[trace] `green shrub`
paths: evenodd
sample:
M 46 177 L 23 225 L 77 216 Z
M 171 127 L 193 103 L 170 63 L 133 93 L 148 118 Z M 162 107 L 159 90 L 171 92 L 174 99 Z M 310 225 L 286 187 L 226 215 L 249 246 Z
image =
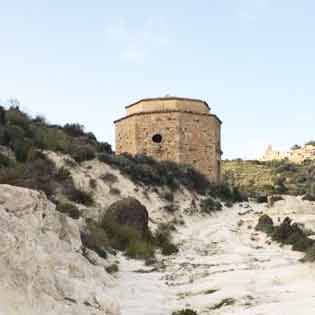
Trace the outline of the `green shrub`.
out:
M 109 164 L 119 169 L 122 173 L 126 175 L 133 181 L 139 184 L 150 186 L 166 186 L 173 190 L 178 189 L 180 184 L 193 191 L 203 194 L 208 190 L 209 190 L 210 184 L 207 178 L 190 166 L 184 165 L 180 165 L 174 162 L 168 161 L 158 161 L 148 156 L 140 155 L 132 156 L 128 154 L 118 155 L 117 156 L 110 154 L 103 153 L 98 155 L 98 159 L 102 162 Z
M 172 243 L 171 238 L 171 231 L 173 228 L 171 225 L 167 224 L 159 224 L 157 231 L 155 233 L 154 238 L 154 242 L 155 246 L 161 249 L 162 255 L 169 256 L 178 252 L 178 247 L 174 244 Z
M 80 137 L 85 135 L 84 128 L 84 126 L 77 123 L 72 123 L 74 124 L 66 124 L 63 128 L 64 131 L 69 135 L 73 137 Z
M 111 173 L 106 173 L 100 176 L 101 181 L 102 180 L 106 183 L 116 183 L 118 180 L 117 176 Z
M 292 221 L 289 217 L 285 218 L 283 222 L 278 226 L 273 226 L 272 220 L 268 216 L 264 215 L 259 219 L 259 224 L 257 225 L 256 230 L 260 230 L 270 235 L 273 240 L 278 242 L 281 244 L 292 245 L 292 249 L 297 251 L 306 252 L 315 245 L 315 241 L 309 238 L 304 230 L 296 223 L 292 224 Z
M 171 314 L 173 315 L 197 315 L 199 314 L 195 311 L 190 309 L 185 309 L 177 311 L 176 311 Z
M 167 201 L 169 202 L 173 202 L 174 200 L 174 194 L 170 192 L 164 192 L 166 193 L 162 194 L 162 198 Z
M 118 188 L 112 187 L 110 187 L 110 189 L 109 193 L 112 195 L 120 195 L 121 193 L 121 192 Z
M 6 117 L 4 116 L 6 116 L 6 112 L 3 106 L 0 106 L 0 125 L 5 125 L 6 121 Z
M 304 195 L 302 199 L 302 200 L 306 201 L 310 201 L 314 202 L 315 200 L 315 195 L 313 194 L 308 193 Z
M 65 214 L 74 219 L 79 219 L 81 215 L 81 214 L 77 206 L 73 204 L 69 203 L 62 203 L 58 202 L 57 205 L 57 211 L 58 211 Z
M 81 231 L 81 239 L 83 246 L 97 253 L 100 257 L 105 259 L 109 256 L 107 254 L 109 247 L 110 249 L 110 243 L 107 235 L 105 231 L 96 223 L 92 221 L 88 221 L 87 226 L 85 231 Z
M 76 188 L 74 186 L 68 194 L 68 198 L 69 197 L 71 201 L 87 206 L 87 207 L 95 205 L 94 204 L 94 200 L 92 194 Z
M 215 310 L 219 309 L 223 307 L 234 305 L 236 303 L 235 299 L 231 298 L 228 298 L 224 299 L 220 302 L 216 304 L 212 307 L 211 306 L 211 310 Z
M 99 142 L 97 145 L 97 152 L 102 153 L 106 153 L 111 154 L 113 153 L 112 148 L 113 147 L 109 144 L 104 142 Z
M 313 245 L 313 246 L 307 249 L 306 254 L 301 260 L 301 262 L 305 263 L 309 262 L 310 263 L 314 263 L 315 261 L 315 245 Z
M 121 225 L 115 222 L 114 219 L 113 219 L 109 217 L 111 216 L 105 215 L 101 223 L 101 226 L 104 230 L 108 236 L 112 247 L 115 249 L 120 250 L 126 250 L 131 242 L 138 240 L 142 240 L 140 235 L 135 229 L 126 225 Z
M 205 199 L 203 199 L 200 203 L 201 212 L 204 213 L 210 214 L 213 212 L 218 211 L 222 209 L 222 207 L 221 203 L 215 200 L 210 196 Z
M 80 163 L 85 161 L 92 160 L 96 157 L 95 149 L 90 145 L 85 145 L 83 146 L 79 145 L 75 145 L 71 147 L 70 152 L 71 155 L 76 162 Z
M 113 264 L 111 265 L 106 268 L 106 271 L 110 274 L 114 274 L 118 272 L 119 272 L 119 266 L 117 264 Z
M 5 168 L 11 166 L 14 162 L 11 160 L 6 156 L 0 153 L 0 168 Z
M 154 256 L 154 249 L 152 245 L 149 241 L 139 240 L 135 239 L 137 240 L 130 241 L 126 250 L 126 255 L 131 258 L 138 259 L 146 259 Z
M 92 177 L 89 181 L 89 184 L 92 189 L 96 189 L 97 187 L 97 181 L 94 179 Z
M 64 181 L 70 178 L 71 178 L 71 174 L 69 170 L 63 167 L 62 167 L 57 171 L 56 178 L 60 181 Z

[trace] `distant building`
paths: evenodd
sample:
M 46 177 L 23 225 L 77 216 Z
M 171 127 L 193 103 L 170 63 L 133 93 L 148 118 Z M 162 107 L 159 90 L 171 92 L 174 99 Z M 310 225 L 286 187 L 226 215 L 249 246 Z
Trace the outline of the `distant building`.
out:
M 270 144 L 267 148 L 262 158 L 261 159 L 262 161 L 283 160 L 287 159 L 288 160 L 294 163 L 302 163 L 306 160 L 315 160 L 315 144 L 311 143 L 313 144 L 307 144 L 302 147 L 296 146 L 291 149 L 292 150 L 287 151 L 283 151 L 273 150 L 272 146 Z
M 143 99 L 126 107 L 128 114 L 124 117 L 115 121 L 116 131 L 116 154 L 128 153 L 133 155 L 140 154 L 151 156 L 159 160 L 168 160 L 191 165 L 208 177 L 211 181 L 216 182 L 220 181 L 221 161 L 221 121 L 217 116 L 211 113 L 208 104 L 201 100 L 166 96 L 168 97 L 161 98 Z

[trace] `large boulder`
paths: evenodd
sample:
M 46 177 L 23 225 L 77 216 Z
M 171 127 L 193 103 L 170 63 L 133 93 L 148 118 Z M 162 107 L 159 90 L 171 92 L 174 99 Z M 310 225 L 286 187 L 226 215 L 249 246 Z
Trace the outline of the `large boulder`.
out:
M 116 223 L 120 225 L 126 225 L 135 229 L 140 235 L 144 236 L 148 229 L 148 225 L 149 217 L 146 207 L 141 204 L 138 200 L 134 198 L 129 197 L 118 201 L 112 204 L 108 209 L 104 218 L 104 220 L 112 220 Z
M 271 233 L 273 231 L 274 225 L 272 218 L 265 214 L 260 217 L 257 225 L 255 229 L 258 231 L 262 231 L 266 233 Z
M 103 266 L 93 266 L 82 254 L 79 228 L 76 221 L 69 218 L 55 210 L 55 205 L 49 201 L 43 193 L 23 188 L 6 185 L 0 185 L 0 310 L 0 314 L 11 315 L 23 314 L 42 315 L 60 314 L 75 315 L 102 315 L 106 314 L 115 315 L 120 314 L 118 304 L 110 295 L 110 287 L 114 285 L 114 279 L 106 273 Z

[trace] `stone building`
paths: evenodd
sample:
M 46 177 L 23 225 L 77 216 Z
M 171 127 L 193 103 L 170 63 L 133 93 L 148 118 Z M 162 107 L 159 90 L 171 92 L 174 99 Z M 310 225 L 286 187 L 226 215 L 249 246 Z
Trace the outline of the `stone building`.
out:
M 292 148 L 292 149 L 288 151 L 284 151 L 274 150 L 271 145 L 268 146 L 264 154 L 261 159 L 262 161 L 283 160 L 287 160 L 298 164 L 302 163 L 307 160 L 314 160 L 315 158 L 315 144 L 307 144 L 302 147 L 300 146 L 296 146 Z
M 201 100 L 175 97 L 144 99 L 136 102 L 126 107 L 127 112 L 126 116 L 115 121 L 116 133 L 116 154 L 128 153 L 133 155 L 140 154 L 151 156 L 159 160 L 169 160 L 184 164 L 190 164 L 214 182 L 220 181 L 221 157 L 221 120 L 215 115 L 210 113 L 210 109 L 207 103 Z

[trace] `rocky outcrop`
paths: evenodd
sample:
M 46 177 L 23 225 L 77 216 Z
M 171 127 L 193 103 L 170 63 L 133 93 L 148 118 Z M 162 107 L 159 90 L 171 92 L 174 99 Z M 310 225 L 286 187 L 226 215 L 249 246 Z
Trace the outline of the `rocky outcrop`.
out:
M 101 315 L 107 314 L 114 315 L 120 314 L 117 303 L 110 295 L 110 289 L 114 282 L 113 278 L 105 272 L 104 267 L 100 263 L 93 265 L 81 253 L 81 243 L 79 229 L 75 221 L 56 211 L 54 204 L 48 201 L 45 195 L 39 192 L 7 185 L 0 185 L 0 315 L 16 315 L 20 314 L 31 315 L 61 314 L 66 315 L 86 315 L 90 314 Z
M 109 219 L 121 225 L 127 225 L 133 228 L 137 231 L 142 235 L 144 235 L 148 228 L 148 224 L 149 218 L 147 209 L 140 203 L 137 199 L 129 197 L 130 198 L 125 198 L 114 203 L 108 208 L 106 215 L 104 219 L 105 220 Z
M 273 230 L 274 224 L 272 218 L 265 214 L 260 217 L 257 225 L 255 229 L 258 231 L 262 231 L 268 233 L 272 232 Z

